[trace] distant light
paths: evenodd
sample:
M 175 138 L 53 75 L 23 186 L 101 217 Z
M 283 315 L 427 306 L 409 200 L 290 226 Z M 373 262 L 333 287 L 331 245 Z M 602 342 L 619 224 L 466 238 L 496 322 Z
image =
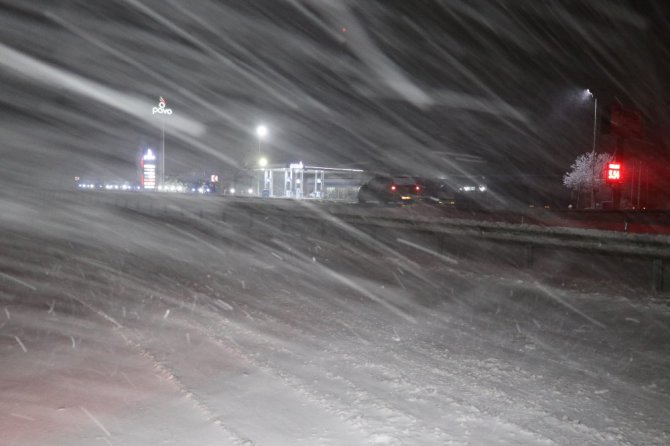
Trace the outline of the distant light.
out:
M 342 33 L 346 33 L 348 30 L 346 27 L 342 27 L 341 30 Z
M 206 187 L 205 192 L 209 193 L 211 191 L 209 190 L 211 189 L 207 188 Z
M 230 194 L 235 194 L 235 189 L 233 188 L 232 187 L 229 191 Z
M 191 189 L 192 192 L 196 192 L 196 189 L 194 188 Z
M 484 192 L 486 189 L 486 187 L 482 185 L 483 186 L 479 186 L 479 191 Z
M 144 156 L 143 157 L 144 160 L 148 160 L 151 161 L 156 159 L 156 156 L 155 156 L 150 148 L 148 148 Z
M 256 129 L 256 133 L 258 137 L 258 138 L 262 139 L 267 135 L 268 131 L 267 127 L 264 125 L 259 125 Z
M 391 185 L 390 189 L 392 190 L 390 191 L 396 191 L 396 185 Z
M 249 195 L 253 194 L 253 189 L 251 188 L 250 187 L 247 191 L 247 192 Z
M 259 160 L 259 166 L 262 167 L 266 167 L 268 163 L 268 162 L 267 158 L 263 157 L 262 156 Z

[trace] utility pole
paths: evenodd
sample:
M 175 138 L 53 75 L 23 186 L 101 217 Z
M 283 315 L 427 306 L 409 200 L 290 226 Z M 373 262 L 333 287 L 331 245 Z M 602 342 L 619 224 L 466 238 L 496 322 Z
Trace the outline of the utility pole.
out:
M 597 126 L 597 122 L 598 100 L 594 95 L 595 102 L 594 103 L 594 117 L 593 132 L 592 155 L 592 163 L 591 194 L 591 208 L 595 208 L 596 174 L 596 166 L 597 162 L 596 157 Z

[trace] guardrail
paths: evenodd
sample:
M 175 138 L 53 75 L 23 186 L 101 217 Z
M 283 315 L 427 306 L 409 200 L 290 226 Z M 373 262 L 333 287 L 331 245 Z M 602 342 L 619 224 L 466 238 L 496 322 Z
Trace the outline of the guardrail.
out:
M 364 236 L 387 242 L 395 242 L 399 237 L 414 234 L 428 237 L 427 246 L 439 254 L 480 250 L 488 256 L 509 261 L 521 268 L 547 268 L 546 259 L 561 252 L 564 261 L 572 262 L 603 276 L 621 281 L 626 274 L 637 272 L 636 286 L 645 281 L 655 293 L 668 293 L 670 287 L 670 236 L 664 235 L 635 234 L 610 231 L 471 220 L 445 217 L 440 210 L 430 206 L 398 208 L 373 207 L 328 203 L 309 203 L 293 200 L 234 199 L 217 197 L 200 198 L 114 193 L 95 196 L 95 202 L 128 209 L 157 217 L 166 216 L 173 218 L 202 219 L 222 221 L 250 232 L 276 229 L 287 230 L 292 227 L 291 220 L 310 221 L 299 228 L 313 227 L 321 234 L 328 233 L 350 238 L 358 231 L 363 231 Z M 494 248 L 501 248 L 497 254 Z
M 584 261 L 587 255 L 602 255 L 628 261 L 628 268 L 633 263 L 648 262 L 651 288 L 654 292 L 663 293 L 670 291 L 670 284 L 665 279 L 670 276 L 670 236 L 630 234 L 598 230 L 547 227 L 523 224 L 494 223 L 465 220 L 443 219 L 430 221 L 362 217 L 338 216 L 343 221 L 355 227 L 366 226 L 377 229 L 392 229 L 405 232 L 409 230 L 422 233 L 428 233 L 438 237 L 438 254 L 445 254 L 445 237 L 470 242 L 494 242 L 520 246 L 523 250 L 515 255 L 523 260 L 519 264 L 526 268 L 532 268 L 538 259 L 538 251 L 558 250 L 580 255 Z M 504 255 L 510 256 L 510 251 L 505 251 Z M 617 274 L 614 270 L 609 274 Z

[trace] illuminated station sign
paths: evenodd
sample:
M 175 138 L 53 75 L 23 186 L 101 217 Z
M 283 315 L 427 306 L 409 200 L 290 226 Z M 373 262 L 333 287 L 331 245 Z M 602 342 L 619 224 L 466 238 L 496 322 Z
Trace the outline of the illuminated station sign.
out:
M 141 162 L 142 174 L 142 178 L 141 180 L 143 189 L 148 190 L 155 190 L 156 186 L 156 157 L 150 148 L 146 152 L 143 156 Z
M 622 178 L 621 175 L 621 163 L 608 163 L 607 174 L 606 178 L 608 183 L 620 183 Z
M 152 108 L 152 114 L 160 114 L 171 115 L 172 113 L 172 109 L 168 108 L 166 108 L 166 100 L 162 97 L 160 97 L 159 100 L 158 106 Z

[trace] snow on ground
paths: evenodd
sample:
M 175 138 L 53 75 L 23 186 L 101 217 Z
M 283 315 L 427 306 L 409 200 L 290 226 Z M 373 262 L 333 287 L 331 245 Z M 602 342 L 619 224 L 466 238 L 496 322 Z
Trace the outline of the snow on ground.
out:
M 257 233 L 203 220 L 192 224 L 54 203 L 42 209 L 23 207 L 4 217 L 0 248 L 0 443 L 8 445 L 324 445 L 661 445 L 670 442 L 667 420 L 670 414 L 670 313 L 667 304 L 643 293 L 554 287 L 513 269 L 458 260 L 455 264 L 403 243 L 385 248 L 307 231 Z M 30 216 L 28 229 L 20 223 Z

